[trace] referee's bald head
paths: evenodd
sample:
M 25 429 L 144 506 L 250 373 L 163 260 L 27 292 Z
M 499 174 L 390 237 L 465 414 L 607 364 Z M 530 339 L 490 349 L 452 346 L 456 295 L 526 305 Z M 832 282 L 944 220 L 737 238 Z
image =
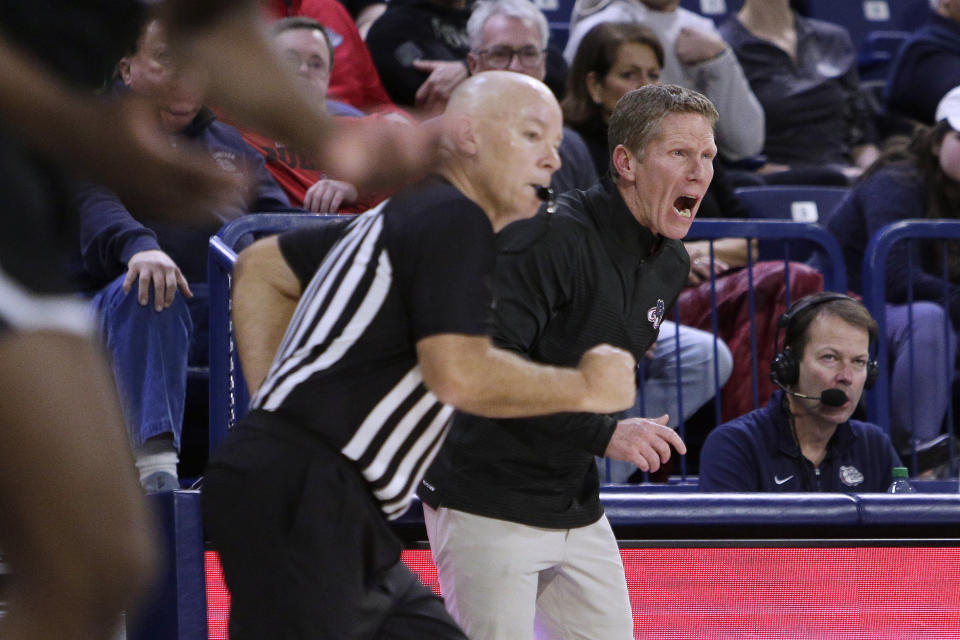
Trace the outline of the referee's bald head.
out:
M 452 93 L 445 110 L 445 117 L 460 115 L 485 116 L 505 115 L 516 109 L 523 102 L 540 99 L 549 102 L 555 102 L 555 98 L 546 85 L 539 81 L 526 75 L 508 71 L 488 71 L 469 77 L 458 85 Z
M 484 209 L 496 230 L 515 219 L 533 215 L 538 208 L 537 187 L 549 187 L 553 173 L 560 165 L 558 150 L 563 135 L 561 110 L 551 91 L 540 81 L 524 74 L 507 71 L 487 71 L 472 76 L 458 86 L 449 100 L 443 117 L 445 134 L 441 146 L 441 172 L 464 193 Z

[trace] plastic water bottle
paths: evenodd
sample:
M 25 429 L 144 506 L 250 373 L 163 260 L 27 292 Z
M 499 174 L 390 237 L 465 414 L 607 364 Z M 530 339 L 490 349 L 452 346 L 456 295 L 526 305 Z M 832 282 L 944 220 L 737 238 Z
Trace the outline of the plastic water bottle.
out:
M 912 493 L 916 492 L 915 488 L 911 484 L 908 479 L 908 471 L 906 467 L 893 467 L 892 472 L 892 476 L 893 480 L 888 489 L 888 493 Z

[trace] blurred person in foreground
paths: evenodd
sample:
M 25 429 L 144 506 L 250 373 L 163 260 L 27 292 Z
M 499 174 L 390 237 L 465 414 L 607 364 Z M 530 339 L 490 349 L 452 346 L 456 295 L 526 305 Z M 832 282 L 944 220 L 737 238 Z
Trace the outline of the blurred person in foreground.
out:
M 561 110 L 546 85 L 513 72 L 489 72 L 472 77 L 456 88 L 445 111 L 440 171 L 365 214 L 257 242 L 239 255 L 234 281 L 233 318 L 241 361 L 253 398 L 250 411 L 211 458 L 204 483 L 204 521 L 213 546 L 219 551 L 232 600 L 230 638 L 465 638 L 438 600 L 400 561 L 401 544 L 386 522 L 404 514 L 423 474 L 446 437 L 454 407 L 482 415 L 510 417 L 565 411 L 617 411 L 632 404 L 634 359 L 625 351 L 604 345 L 593 347 L 570 367 L 543 366 L 495 347 L 486 333 L 491 300 L 487 284 L 495 263 L 495 233 L 511 222 L 535 214 L 539 195 L 559 165 Z
M 531 418 L 484 417 L 466 409 L 455 415 L 450 437 L 417 490 L 424 505 L 424 518 L 447 607 L 472 639 L 557 638 L 571 637 L 620 640 L 634 637 L 631 610 L 619 549 L 599 499 L 599 477 L 595 455 L 629 462 L 643 471 L 655 471 L 671 457 L 671 449 L 686 453 L 684 442 L 667 424 L 668 414 L 650 419 L 611 412 L 569 412 Z M 493 336 L 496 344 L 535 362 L 565 367 L 577 362 L 594 342 L 605 342 L 630 351 L 638 361 L 657 338 L 662 320 L 686 281 L 690 266 L 683 242 L 713 174 L 715 108 L 703 95 L 681 87 L 651 85 L 624 94 L 611 117 L 609 143 L 613 174 L 587 191 L 573 190 L 559 196 L 555 210 L 506 227 L 498 239 Z
M 716 428 L 707 437 L 701 454 L 699 487 L 701 491 L 828 492 L 885 492 L 892 481 L 892 468 L 902 465 L 888 435 L 877 425 L 850 419 L 865 388 L 872 386 L 878 371 L 870 352 L 877 339 L 877 324 L 862 303 L 841 293 L 825 292 L 798 299 L 779 320 L 776 340 L 778 352 L 771 364 L 771 378 L 782 390 L 774 393 L 768 405 Z M 782 351 L 779 343 L 781 329 L 783 333 Z
M 0 445 L 5 461 L 0 469 L 0 547 L 17 580 L 10 587 L 0 633 L 6 640 L 103 639 L 113 634 L 124 609 L 133 617 L 138 597 L 149 580 L 156 557 L 152 526 L 134 474 L 115 390 L 95 339 L 86 304 L 72 297 L 64 257 L 76 249 L 76 217 L 69 203 L 74 174 L 109 186 L 153 215 L 184 221 L 203 217 L 206 211 L 233 200 L 245 181 L 223 173 L 211 159 L 173 146 L 156 132 L 153 105 L 134 95 L 106 103 L 92 94 L 136 37 L 142 6 L 131 0 L 40 0 L 30 3 L 9 1 L 0 6 L 0 161 L 4 178 L 4 232 L 0 241 Z M 294 82 L 270 53 L 254 2 L 195 2 L 170 0 L 159 8 L 175 26 L 174 58 L 187 57 L 216 77 L 212 91 L 218 101 L 248 120 L 304 145 L 354 179 L 395 180 L 423 170 L 435 140 L 426 134 L 382 138 L 371 131 L 339 132 L 298 98 Z

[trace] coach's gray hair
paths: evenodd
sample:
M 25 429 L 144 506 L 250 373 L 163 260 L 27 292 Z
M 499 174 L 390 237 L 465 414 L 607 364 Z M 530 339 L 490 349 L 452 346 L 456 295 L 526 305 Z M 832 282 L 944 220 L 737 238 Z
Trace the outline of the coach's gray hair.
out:
M 549 28 L 546 18 L 540 9 L 528 0 L 480 0 L 475 5 L 467 24 L 467 32 L 470 43 L 471 51 L 476 52 L 480 50 L 481 46 L 483 29 L 487 21 L 495 15 L 502 15 L 529 21 L 534 24 L 541 37 L 541 46 L 546 47 L 549 36 Z
M 608 128 L 608 150 L 611 158 L 616 147 L 622 144 L 641 161 L 644 157 L 647 146 L 662 135 L 662 120 L 669 114 L 695 114 L 703 116 L 714 126 L 719 117 L 717 110 L 709 99 L 696 91 L 675 85 L 648 85 L 628 92 L 620 98 L 610 118 Z M 611 161 L 611 174 L 615 179 L 618 175 Z

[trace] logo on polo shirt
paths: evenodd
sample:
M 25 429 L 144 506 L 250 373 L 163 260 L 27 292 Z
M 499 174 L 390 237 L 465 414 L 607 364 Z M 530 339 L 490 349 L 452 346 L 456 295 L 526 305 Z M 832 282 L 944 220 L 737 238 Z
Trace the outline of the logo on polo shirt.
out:
M 856 486 L 862 484 L 864 480 L 864 476 L 855 466 L 840 466 L 839 475 L 840 479 L 846 486 Z
M 647 318 L 654 330 L 658 330 L 663 319 L 665 308 L 665 304 L 662 299 L 658 299 L 656 305 L 647 310 Z

